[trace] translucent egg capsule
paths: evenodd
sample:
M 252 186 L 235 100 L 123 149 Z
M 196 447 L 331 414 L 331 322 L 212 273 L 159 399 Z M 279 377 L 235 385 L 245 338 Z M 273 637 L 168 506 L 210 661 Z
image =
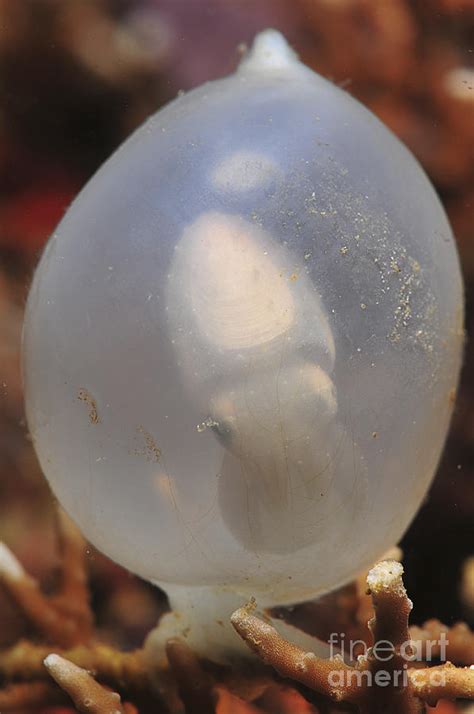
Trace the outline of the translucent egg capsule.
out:
M 28 420 L 42 467 L 56 495 L 95 546 L 134 572 L 157 583 L 224 587 L 258 596 L 261 603 L 280 603 L 303 599 L 347 581 L 397 541 L 421 503 L 434 472 L 447 431 L 460 364 L 462 341 L 462 284 L 453 238 L 437 196 L 414 158 L 376 118 L 349 95 L 302 65 L 277 32 L 265 31 L 258 38 L 234 75 L 199 87 L 160 110 L 113 155 L 75 200 L 43 253 L 29 296 L 24 333 L 24 369 Z

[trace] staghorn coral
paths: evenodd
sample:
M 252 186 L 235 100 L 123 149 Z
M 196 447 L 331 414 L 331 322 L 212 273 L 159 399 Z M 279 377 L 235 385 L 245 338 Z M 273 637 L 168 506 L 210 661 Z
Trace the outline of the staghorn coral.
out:
M 251 607 L 238 610 L 232 617 L 233 625 L 248 644 L 284 677 L 295 682 L 282 683 L 268 670 L 253 662 L 231 667 L 219 666 L 198 657 L 183 640 L 170 640 L 166 647 L 167 663 L 150 663 L 144 650 L 123 652 L 97 641 L 89 605 L 89 591 L 86 578 L 85 543 L 77 531 L 62 514 L 59 520 L 62 548 L 62 569 L 59 589 L 50 597 L 45 596 L 9 550 L 3 545 L 0 560 L 3 583 L 47 644 L 23 640 L 0 652 L 0 674 L 5 686 L 0 692 L 0 708 L 3 712 L 32 710 L 46 705 L 65 704 L 69 695 L 79 711 L 122 712 L 129 714 L 135 710 L 130 701 L 141 710 L 177 714 L 232 714 L 315 714 L 319 712 L 344 711 L 348 703 L 364 712 L 417 714 L 441 697 L 474 697 L 474 669 L 457 669 L 449 663 L 430 668 L 416 666 L 408 669 L 406 685 L 385 688 L 367 686 L 367 672 L 375 677 L 381 667 L 392 672 L 403 669 L 405 663 L 399 651 L 404 642 L 416 639 L 424 656 L 429 640 L 439 640 L 442 633 L 447 633 L 447 656 L 457 663 L 471 663 L 473 659 L 474 635 L 466 626 L 459 624 L 449 630 L 436 621 L 408 630 L 408 617 L 411 607 L 401 578 L 402 566 L 393 560 L 379 563 L 366 576 L 371 598 L 362 590 L 361 579 L 348 588 L 352 593 L 340 608 L 358 613 L 359 620 L 367 611 L 369 598 L 377 614 L 368 624 L 374 641 L 388 640 L 393 643 L 396 654 L 390 663 L 379 662 L 370 648 L 354 665 L 344 663 L 340 657 L 324 660 L 293 645 L 279 636 L 275 629 L 252 614 Z M 69 609 L 57 608 L 69 591 Z M 78 622 L 90 623 L 86 634 L 80 632 Z M 433 685 L 433 674 L 443 678 L 443 686 Z M 337 679 L 355 673 L 360 675 L 353 680 Z M 64 623 L 66 636 L 62 633 L 59 621 Z M 439 650 L 431 649 L 432 656 L 439 656 Z M 328 633 L 332 624 L 328 621 L 324 625 Z M 103 684 L 118 692 L 115 696 Z M 327 611 L 323 617 L 330 620 L 331 614 Z
M 369 623 L 374 643 L 365 656 L 360 656 L 355 666 L 347 664 L 339 657 L 323 660 L 283 639 L 273 627 L 252 615 L 254 603 L 235 612 L 232 617 L 232 623 L 239 634 L 256 653 L 268 664 L 272 665 L 280 675 L 300 682 L 337 702 L 346 702 L 356 705 L 360 712 L 386 712 L 405 714 L 418 714 L 425 711 L 425 703 L 434 704 L 441 698 L 474 698 L 474 668 L 458 669 L 448 662 L 433 668 L 406 668 L 410 652 L 407 646 L 411 639 L 408 627 L 408 617 L 413 605 L 408 598 L 402 581 L 403 567 L 395 561 L 382 561 L 371 570 L 366 578 L 376 615 Z M 388 661 L 376 656 L 376 646 L 382 642 L 392 645 L 392 656 Z M 379 672 L 391 675 L 380 684 Z M 406 680 L 397 674 L 401 675 L 406 671 Z
M 59 585 L 55 594 L 48 598 L 42 593 L 36 580 L 29 576 L 7 546 L 0 542 L 0 579 L 38 632 L 50 641 L 66 647 L 83 642 L 87 642 L 91 639 L 93 618 L 89 605 L 89 598 L 84 566 L 84 552 L 85 544 L 80 532 L 61 509 L 58 513 L 59 525 L 58 529 L 63 566 L 61 570 Z
M 132 705 L 122 704 L 118 694 L 110 691 L 98 684 L 88 672 L 56 654 L 49 654 L 43 662 L 49 673 L 59 686 L 70 695 L 79 712 L 94 714 L 131 714 L 136 711 Z
M 128 703 L 122 703 L 118 694 L 97 683 L 93 677 L 84 669 L 56 654 L 52 653 L 47 656 L 44 661 L 44 667 L 59 688 L 54 686 L 51 682 L 41 682 L 13 684 L 0 693 L 0 708 L 4 711 L 11 711 L 23 709 L 31 709 L 59 704 L 63 705 L 67 703 L 69 696 L 73 701 L 76 708 L 79 712 L 94 714 L 133 714 L 137 711 L 135 707 Z

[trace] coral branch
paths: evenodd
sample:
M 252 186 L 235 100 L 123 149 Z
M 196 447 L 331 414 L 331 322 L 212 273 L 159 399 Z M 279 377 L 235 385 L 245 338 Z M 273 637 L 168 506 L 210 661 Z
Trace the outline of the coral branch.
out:
M 94 672 L 99 680 L 112 683 L 117 687 L 135 690 L 146 691 L 150 689 L 150 684 L 148 672 L 142 650 L 131 652 L 121 652 L 102 644 L 86 646 L 84 644 L 60 653 L 60 654 L 78 666 Z M 36 645 L 23 641 L 11 648 L 0 653 L 0 674 L 7 680 L 32 680 L 43 679 L 47 676 L 43 664 L 44 660 L 51 651 L 50 647 Z
M 407 595 L 402 579 L 403 569 L 400 563 L 393 561 L 383 561 L 372 568 L 367 577 L 367 584 L 376 616 L 368 623 L 374 643 L 365 656 L 360 656 L 357 665 L 353 667 L 336 658 L 324 660 L 304 651 L 282 638 L 273 627 L 253 615 L 254 603 L 238 610 L 232 615 L 231 621 L 237 631 L 250 647 L 264 662 L 273 666 L 282 676 L 291 678 L 336 701 L 355 704 L 362 714 L 420 714 L 426 710 L 426 704 L 436 703 L 440 698 L 474 698 L 474 668 L 458 669 L 448 662 L 438 667 L 422 669 L 407 669 L 414 652 L 407 621 L 413 605 Z
M 367 654 L 367 664 L 375 683 L 370 699 L 374 700 L 374 710 L 396 712 L 403 714 L 416 714 L 424 709 L 415 697 L 412 688 L 404 685 L 402 676 L 407 668 L 407 657 L 411 655 L 410 638 L 408 623 L 413 604 L 408 598 L 402 579 L 403 567 L 397 560 L 381 561 L 369 571 L 367 578 L 368 593 L 371 594 L 375 615 L 369 622 L 374 644 Z M 382 680 L 387 680 L 386 684 L 381 685 L 376 674 L 383 675 Z M 401 652 L 403 646 L 409 651 Z M 370 704 L 366 711 L 372 711 Z
M 15 601 L 21 608 L 26 616 L 40 633 L 49 640 L 67 646 L 76 640 L 76 624 L 71 620 L 61 615 L 54 606 L 41 591 L 36 580 L 29 576 L 6 546 L 0 543 L 0 578 Z
M 91 637 L 93 626 L 93 615 L 90 607 L 88 579 L 86 564 L 86 543 L 80 531 L 63 510 L 59 509 L 57 515 L 58 523 L 57 528 L 59 546 L 62 564 L 58 591 L 51 601 L 60 612 L 74 620 L 81 635 L 77 642 L 87 641 Z
M 19 562 L 5 544 L 0 543 L 0 578 L 12 597 L 35 628 L 48 642 L 52 642 L 62 647 L 68 647 L 90 640 L 92 631 L 92 620 L 84 561 L 85 543 L 79 532 L 62 511 L 59 515 L 62 558 L 61 583 L 58 593 L 53 597 L 49 598 L 43 594 L 37 581 L 27 574 Z
M 254 607 L 254 602 L 236 611 L 231 618 L 231 622 L 238 633 L 255 653 L 267 664 L 272 665 L 281 676 L 293 679 L 336 701 L 353 701 L 361 696 L 361 692 L 355 688 L 352 692 L 338 683 L 341 678 L 332 676 L 339 671 L 346 676 L 352 672 L 352 668 L 345 664 L 341 659 L 325 660 L 317 657 L 311 652 L 307 652 L 287 641 L 279 635 L 275 628 L 251 614 Z M 331 684 L 334 679 L 337 684 Z
M 431 705 L 435 705 L 440 699 L 474 699 L 474 667 L 465 668 L 461 669 L 448 662 L 435 667 L 410 670 L 409 677 L 414 694 L 421 699 Z
M 125 714 L 119 695 L 106 689 L 96 682 L 88 672 L 56 654 L 50 654 L 44 659 L 44 664 L 49 673 L 61 688 L 70 695 L 77 709 L 84 714 Z
M 424 623 L 421 628 L 414 626 L 410 628 L 410 635 L 412 640 L 416 641 L 421 650 L 421 653 L 424 659 L 438 658 L 445 656 L 457 664 L 462 665 L 469 665 L 474 662 L 474 632 L 464 623 L 457 623 L 453 626 L 449 627 L 438 620 L 433 619 Z M 446 649 L 446 653 L 440 649 L 444 642 Z
M 394 648 L 398 651 L 401 645 L 410 639 L 408 628 L 408 619 L 412 608 L 412 604 L 408 597 L 402 580 L 403 568 L 401 564 L 395 561 L 383 561 L 372 568 L 367 577 L 368 592 L 371 596 L 375 613 L 374 618 L 368 622 L 375 643 L 384 640 L 390 642 Z
M 80 711 L 129 714 L 136 712 L 132 705 L 122 704 L 118 695 L 104 688 L 103 683 L 122 693 L 131 694 L 143 704 L 155 706 L 160 700 L 155 687 L 160 686 L 169 710 L 189 714 L 209 714 L 232 711 L 251 712 L 276 711 L 271 697 L 283 698 L 269 688 L 272 680 L 258 672 L 239 677 L 234 671 L 216 668 L 198 658 L 184 642 L 174 639 L 167 643 L 169 670 L 155 667 L 143 650 L 126 653 L 94 642 L 92 619 L 88 599 L 83 540 L 73 525 L 61 514 L 61 554 L 63 565 L 60 584 L 55 596 L 46 598 L 9 549 L 0 544 L 0 578 L 36 625 L 50 640 L 54 636 L 74 643 L 73 647 L 61 647 L 56 655 L 50 655 L 51 646 L 22 642 L 0 653 L 0 676 L 10 685 L 0 693 L 0 711 L 12 711 L 63 702 L 67 692 Z M 449 663 L 430 668 L 411 667 L 410 654 L 445 660 L 447 653 L 453 659 L 470 664 L 474 658 L 474 634 L 461 623 L 449 629 L 436 620 L 429 621 L 421 628 L 407 628 L 411 606 L 402 580 L 403 568 L 397 561 L 385 561 L 376 565 L 367 575 L 365 595 L 361 597 L 361 581 L 340 593 L 351 614 L 346 619 L 356 632 L 366 632 L 360 643 L 363 648 L 368 633 L 374 643 L 358 660 L 355 666 L 347 664 L 339 656 L 326 660 L 286 640 L 267 622 L 254 616 L 255 602 L 234 612 L 231 623 L 251 649 L 282 676 L 298 682 L 339 704 L 349 705 L 363 714 L 420 714 L 430 705 L 449 698 L 474 698 L 474 668 L 459 669 Z M 313 707 L 294 690 L 289 690 L 285 702 L 279 702 L 281 712 L 300 711 L 313 712 Z M 360 619 L 369 599 L 376 614 L 364 629 Z M 84 629 L 86 643 L 80 642 L 73 629 Z M 48 670 L 63 690 L 49 683 Z M 71 628 L 65 633 L 60 630 L 68 622 Z

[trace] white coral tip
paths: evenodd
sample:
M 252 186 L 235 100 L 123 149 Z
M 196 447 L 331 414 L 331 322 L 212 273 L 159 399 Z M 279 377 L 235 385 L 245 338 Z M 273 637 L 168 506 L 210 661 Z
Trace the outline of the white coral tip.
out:
M 25 576 L 25 570 L 21 564 L 11 551 L 4 543 L 0 542 L 0 578 L 7 578 L 16 580 L 21 579 Z
M 55 653 L 51 653 L 42 661 L 50 674 L 59 684 L 64 683 L 71 677 L 82 671 L 82 670 L 70 661 Z
M 367 578 L 367 584 L 371 592 L 375 594 L 379 592 L 401 590 L 405 591 L 402 579 L 403 571 L 403 567 L 399 562 L 392 560 L 388 560 L 377 563 L 369 572 Z
M 60 665 L 63 660 L 64 659 L 57 654 L 53 653 L 51 653 L 44 659 L 44 663 L 45 665 L 48 669 L 53 668 L 54 668 L 58 665 Z

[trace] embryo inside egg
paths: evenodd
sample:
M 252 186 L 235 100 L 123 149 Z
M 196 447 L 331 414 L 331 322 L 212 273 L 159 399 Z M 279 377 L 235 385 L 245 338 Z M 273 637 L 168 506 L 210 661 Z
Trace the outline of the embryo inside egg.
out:
M 227 451 L 219 476 L 219 501 L 225 522 L 247 548 L 278 552 L 291 551 L 317 538 L 322 525 L 315 526 L 315 513 L 335 506 L 345 494 L 343 487 L 335 488 L 335 467 L 347 466 L 347 448 L 353 458 L 354 450 L 340 425 L 336 426 L 337 396 L 331 376 L 319 366 L 322 362 L 330 372 L 335 356 L 334 340 L 319 296 L 304 271 L 288 250 L 277 244 L 266 231 L 239 216 L 208 212 L 186 227 L 176 249 L 168 279 L 167 315 L 177 358 L 197 407 L 208 414 L 203 423 L 210 425 Z M 333 481 L 332 493 L 327 487 Z

